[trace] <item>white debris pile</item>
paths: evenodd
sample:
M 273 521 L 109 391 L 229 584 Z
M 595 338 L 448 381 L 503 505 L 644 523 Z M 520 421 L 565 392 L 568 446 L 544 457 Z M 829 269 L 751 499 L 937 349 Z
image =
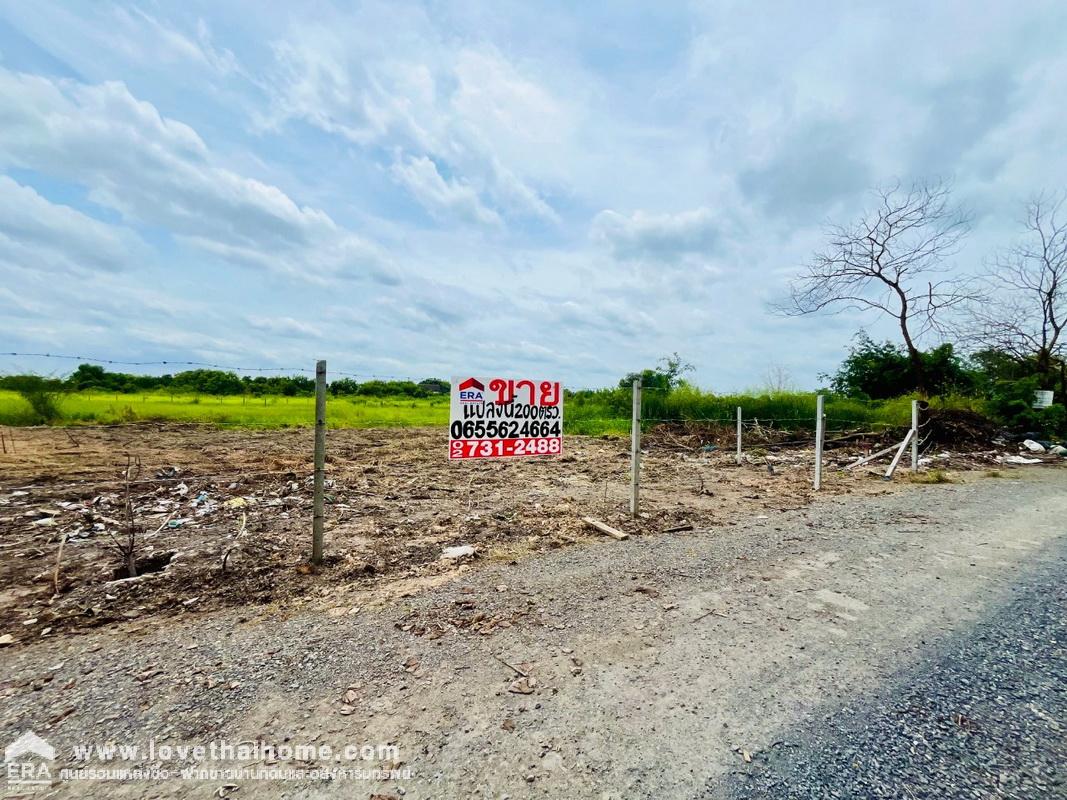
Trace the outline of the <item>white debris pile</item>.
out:
M 997 457 L 999 463 L 1014 465 L 1029 465 L 1060 462 L 1067 457 L 1067 447 L 1061 444 L 1027 438 L 1020 443 L 1019 447 L 1021 452 L 1017 454 L 1005 453 Z

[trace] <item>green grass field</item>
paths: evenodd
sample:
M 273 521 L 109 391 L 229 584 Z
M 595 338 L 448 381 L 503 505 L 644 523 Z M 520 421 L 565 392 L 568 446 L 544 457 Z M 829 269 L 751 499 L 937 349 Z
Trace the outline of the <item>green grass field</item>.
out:
M 61 414 L 60 425 L 107 424 L 145 420 L 159 420 L 226 425 L 254 428 L 275 428 L 314 425 L 314 399 L 309 397 L 269 397 L 148 394 L 82 392 L 64 395 L 58 401 Z M 327 426 L 360 428 L 387 427 L 447 426 L 449 412 L 448 397 L 419 398 L 329 398 L 327 404 Z M 34 416 L 29 405 L 15 392 L 0 390 L 0 424 L 25 425 L 34 423 Z
M 201 396 L 160 393 L 136 394 L 83 392 L 64 395 L 59 399 L 60 418 L 56 425 L 103 424 L 157 420 L 264 428 L 311 426 L 314 420 L 313 397 Z M 816 403 L 815 393 L 780 393 L 772 395 L 714 395 L 684 386 L 668 393 L 646 389 L 643 396 L 643 415 L 647 427 L 659 421 L 702 420 L 732 425 L 738 405 L 742 407 L 745 420 L 784 429 L 813 429 Z M 446 395 L 424 399 L 356 397 L 328 398 L 327 423 L 332 428 L 447 427 L 449 408 Z M 564 416 L 566 433 L 592 435 L 630 433 L 630 390 L 608 389 L 576 394 L 565 401 Z M 829 430 L 871 427 L 907 426 L 910 422 L 910 398 L 874 402 L 828 397 L 825 408 Z M 16 392 L 0 391 L 0 425 L 28 425 L 36 422 L 31 408 Z M 966 408 L 982 412 L 982 401 L 969 398 L 950 398 L 933 402 L 935 407 Z

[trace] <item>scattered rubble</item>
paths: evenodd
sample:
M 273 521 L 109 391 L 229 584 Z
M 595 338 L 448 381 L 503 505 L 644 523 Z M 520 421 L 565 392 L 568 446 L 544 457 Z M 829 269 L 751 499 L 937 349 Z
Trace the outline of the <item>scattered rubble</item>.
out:
M 512 682 L 508 687 L 508 691 L 512 693 L 526 695 L 533 694 L 537 685 L 536 679 L 529 677 L 520 677 Z
M 1043 460 L 1039 458 L 1028 458 L 1017 455 L 1006 455 L 999 458 L 1000 463 L 1019 465 L 1027 465 L 1043 463 Z
M 329 432 L 326 562 L 314 571 L 308 565 L 312 503 L 312 430 L 246 431 L 187 425 L 136 424 L 81 429 L 76 453 L 61 428 L 21 429 L 19 451 L 0 455 L 0 584 L 0 614 L 17 622 L 0 631 L 0 646 L 21 643 L 31 638 L 166 614 L 197 613 L 224 605 L 285 601 L 288 607 L 331 600 L 333 606 L 351 607 L 338 597 L 348 588 L 383 590 L 398 579 L 414 589 L 471 567 L 472 559 L 512 561 L 531 551 L 561 547 L 578 541 L 658 535 L 665 531 L 699 531 L 804 506 L 811 500 L 811 449 L 774 444 L 746 449 L 744 465 L 736 465 L 732 448 L 714 449 L 700 431 L 670 431 L 645 437 L 641 515 L 629 516 L 629 441 L 619 438 L 570 437 L 566 457 L 492 462 L 449 463 L 443 430 L 346 430 Z M 503 591 L 499 607 L 439 606 L 404 619 L 403 629 L 417 636 L 486 635 L 520 621 L 539 623 L 538 611 L 517 591 Z M 827 453 L 824 493 L 891 491 L 858 469 L 855 475 L 835 471 L 878 444 L 856 438 Z M 144 463 L 143 478 L 131 484 L 131 502 L 137 534 L 138 578 L 125 578 L 108 543 L 126 532 L 122 475 L 130 455 Z M 968 469 L 1020 463 L 1016 445 L 1004 443 L 963 453 L 926 447 L 922 463 L 932 468 Z M 1064 463 L 1054 442 L 1037 459 Z M 956 417 L 955 430 L 974 426 Z

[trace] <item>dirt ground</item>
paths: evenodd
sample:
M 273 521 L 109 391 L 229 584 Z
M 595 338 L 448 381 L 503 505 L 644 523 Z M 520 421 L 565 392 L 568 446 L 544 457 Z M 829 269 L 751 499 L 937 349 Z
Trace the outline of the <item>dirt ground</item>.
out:
M 111 474 L 126 465 L 123 446 L 144 443 L 144 471 L 175 462 L 187 472 L 225 467 L 227 475 L 212 486 L 189 483 L 189 496 L 206 489 L 219 509 L 166 534 L 166 547 L 188 555 L 144 580 L 105 583 L 114 564 L 101 549 L 50 608 L 102 607 L 43 634 L 42 621 L 21 626 L 20 617 L 49 609 L 31 571 L 3 563 L 18 587 L 35 592 L 5 616 L 20 640 L 0 650 L 0 744 L 31 730 L 57 747 L 54 769 L 89 765 L 173 769 L 176 760 L 145 753 L 146 743 L 391 743 L 400 754 L 371 764 L 410 772 L 385 778 L 177 776 L 101 781 L 61 778 L 20 796 L 363 798 L 723 798 L 782 750 L 798 747 L 795 726 L 849 708 L 924 660 L 939 644 L 1001 606 L 1035 565 L 1061 563 L 1067 471 L 1043 466 L 963 473 L 944 486 L 829 474 L 826 493 L 809 492 L 810 452 L 768 453 L 739 468 L 719 453 L 653 447 L 646 460 L 648 516 L 634 524 L 628 542 L 586 534 L 575 519 L 584 512 L 624 525 L 625 441 L 568 440 L 568 462 L 447 465 L 442 438 L 426 433 L 351 432 L 334 436 L 329 551 L 340 555 L 321 575 L 302 574 L 308 527 L 306 462 L 288 454 L 308 450 L 308 433 L 221 435 L 213 431 L 121 429 L 77 435 L 84 453 L 79 494 L 24 471 L 17 486 L 32 486 L 42 508 L 118 490 Z M 219 556 L 241 513 L 254 514 L 276 550 L 244 550 L 223 576 Z M 37 572 L 52 568 L 57 532 L 20 525 L 9 553 L 39 549 Z M 330 768 L 331 760 L 255 755 L 239 760 L 241 769 Z M 71 748 L 86 743 L 137 743 L 142 750 L 108 760 L 80 756 Z M 466 543 L 482 548 L 484 556 L 458 565 L 439 561 L 441 547 Z M 65 450 L 62 431 L 35 431 L 42 465 L 49 463 L 48 446 Z M 141 505 L 172 496 L 173 483 L 147 484 Z M 293 470 L 260 482 L 251 473 L 269 469 Z M 55 518 L 59 532 L 75 524 L 66 510 Z M 688 518 L 694 530 L 663 532 Z M 237 509 L 219 500 L 256 498 Z M 374 557 L 374 574 L 353 568 Z
M 473 558 L 442 559 L 443 548 L 466 545 L 475 548 L 474 560 L 507 560 L 601 536 L 580 521 L 587 514 L 635 536 L 652 536 L 671 528 L 723 526 L 810 503 L 813 453 L 809 450 L 753 448 L 739 467 L 732 453 L 677 434 L 650 436 L 643 462 L 642 515 L 629 517 L 629 442 L 618 438 L 567 437 L 563 456 L 506 461 L 449 463 L 444 432 L 421 430 L 341 430 L 328 433 L 326 561 L 319 574 L 310 574 L 312 434 L 310 430 L 254 431 L 183 425 L 140 424 L 76 429 L 39 428 L 8 430 L 0 460 L 0 608 L 8 641 L 15 645 L 91 627 L 164 615 L 189 615 L 226 605 L 283 602 L 290 608 L 348 587 L 402 595 L 466 569 Z M 828 452 L 824 493 L 891 491 L 872 471 L 833 472 L 858 450 Z M 124 543 L 129 524 L 125 512 L 125 474 L 130 464 L 130 497 L 138 543 L 138 577 L 128 578 L 115 542 Z M 437 634 L 444 624 L 470 624 L 483 631 L 509 620 L 456 620 L 415 625 Z

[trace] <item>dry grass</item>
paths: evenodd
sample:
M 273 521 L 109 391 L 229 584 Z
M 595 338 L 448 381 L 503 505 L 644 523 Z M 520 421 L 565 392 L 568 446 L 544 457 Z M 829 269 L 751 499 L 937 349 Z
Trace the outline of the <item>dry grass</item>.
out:
M 944 470 L 934 469 L 923 473 L 913 474 L 909 475 L 909 481 L 913 483 L 926 484 L 946 484 L 958 482 L 957 478 L 952 474 Z

